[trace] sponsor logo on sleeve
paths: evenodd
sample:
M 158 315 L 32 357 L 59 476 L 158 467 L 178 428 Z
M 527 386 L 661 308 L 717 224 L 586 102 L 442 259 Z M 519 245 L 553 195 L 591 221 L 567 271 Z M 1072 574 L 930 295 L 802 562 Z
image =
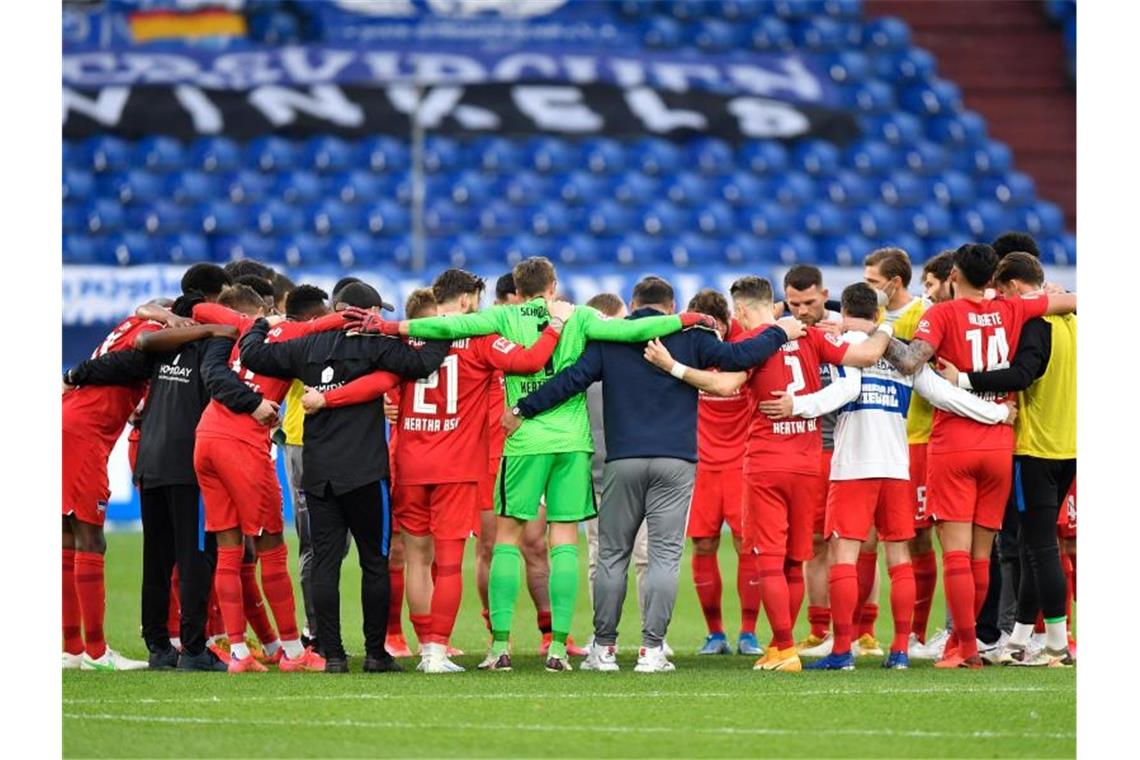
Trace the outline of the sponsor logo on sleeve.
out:
M 517 345 L 505 337 L 500 337 L 493 342 L 492 347 L 495 350 L 501 353 L 506 354 L 510 353 Z

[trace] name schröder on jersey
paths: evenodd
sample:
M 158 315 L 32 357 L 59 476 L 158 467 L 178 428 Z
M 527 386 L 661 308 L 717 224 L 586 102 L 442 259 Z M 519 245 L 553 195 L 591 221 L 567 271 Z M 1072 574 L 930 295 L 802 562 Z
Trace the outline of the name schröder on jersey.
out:
M 401 430 L 412 432 L 424 432 L 428 433 L 449 432 L 458 429 L 461 421 L 461 417 L 455 417 L 443 419 L 423 417 L 407 416 L 401 420 Z
M 772 422 L 772 432 L 776 434 L 787 435 L 797 435 L 816 431 L 818 428 L 818 422 L 817 418 L 805 419 L 778 420 Z

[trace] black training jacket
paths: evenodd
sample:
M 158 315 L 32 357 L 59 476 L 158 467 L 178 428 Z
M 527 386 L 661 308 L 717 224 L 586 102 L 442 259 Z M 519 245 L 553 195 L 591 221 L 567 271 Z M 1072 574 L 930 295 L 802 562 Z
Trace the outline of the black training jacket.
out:
M 210 398 L 203 370 L 203 360 L 208 350 L 228 355 L 235 341 L 224 338 L 209 338 L 185 344 L 176 352 L 148 353 L 133 349 L 108 353 L 98 358 L 85 361 L 71 370 L 70 379 L 75 385 L 123 385 L 149 380 L 150 385 L 141 427 L 137 462 L 133 480 L 141 489 L 172 485 L 197 485 L 193 462 L 196 429 L 201 415 Z M 216 385 L 215 397 L 232 409 L 248 404 L 251 391 L 234 373 L 228 372 L 230 379 L 220 378 Z
M 265 343 L 270 325 L 260 318 L 240 340 L 240 355 L 242 366 L 254 372 L 275 377 L 300 379 L 305 385 L 323 392 L 375 371 L 383 370 L 412 379 L 424 378 L 437 370 L 451 347 L 450 341 L 427 341 L 421 349 L 416 349 L 395 338 L 384 336 L 349 336 L 341 331 L 322 332 L 288 341 Z M 304 428 L 302 487 L 305 491 L 322 494 L 329 485 L 334 494 L 341 494 L 389 477 L 388 449 L 384 434 L 383 400 L 378 399 L 373 402 L 329 409 L 305 417 Z

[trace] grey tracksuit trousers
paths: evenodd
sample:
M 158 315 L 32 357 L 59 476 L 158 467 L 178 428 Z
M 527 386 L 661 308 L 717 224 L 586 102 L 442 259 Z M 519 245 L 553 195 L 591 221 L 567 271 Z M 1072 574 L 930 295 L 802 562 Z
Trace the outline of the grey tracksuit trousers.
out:
M 627 587 L 628 568 L 638 530 L 644 520 L 648 536 L 648 560 L 641 603 L 643 611 L 642 646 L 659 647 L 664 639 L 676 600 L 681 559 L 696 464 L 685 460 L 669 458 L 632 458 L 606 462 L 598 521 L 598 557 L 594 588 L 594 623 L 595 643 L 602 646 L 614 645 Z

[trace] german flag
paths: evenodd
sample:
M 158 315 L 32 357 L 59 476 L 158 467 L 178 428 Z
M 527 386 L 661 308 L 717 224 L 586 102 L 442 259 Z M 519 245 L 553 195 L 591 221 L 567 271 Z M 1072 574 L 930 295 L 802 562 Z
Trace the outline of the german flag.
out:
M 222 9 L 210 9 L 184 13 L 165 11 L 141 11 L 130 14 L 129 22 L 134 42 L 142 43 L 162 40 L 228 36 L 244 37 L 247 33 L 246 20 L 242 14 Z

